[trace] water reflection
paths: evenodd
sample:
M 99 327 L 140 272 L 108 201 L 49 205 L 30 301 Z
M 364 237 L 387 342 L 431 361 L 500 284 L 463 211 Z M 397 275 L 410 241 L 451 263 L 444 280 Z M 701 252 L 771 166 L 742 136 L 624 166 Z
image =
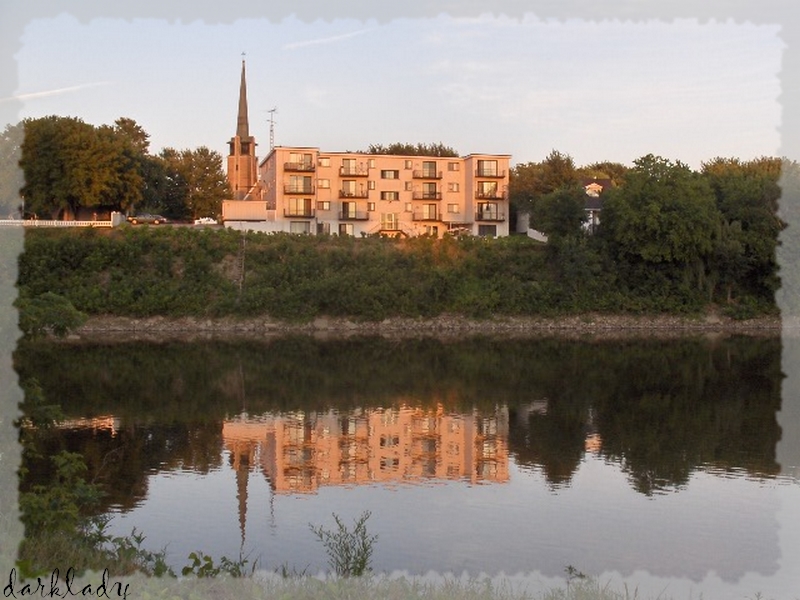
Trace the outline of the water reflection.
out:
M 276 493 L 315 493 L 320 486 L 386 483 L 409 483 L 422 480 L 462 480 L 474 483 L 508 481 L 508 410 L 502 407 L 488 414 L 475 410 L 469 413 L 447 412 L 442 405 L 432 408 L 404 406 L 397 408 L 375 408 L 320 412 L 298 411 L 254 417 L 243 415 L 222 422 L 222 437 L 234 471 L 259 470 L 268 480 Z
M 464 341 L 288 338 L 263 342 L 79 345 L 23 344 L 15 357 L 21 378 L 37 376 L 48 399 L 59 399 L 70 420 L 44 442 L 42 457 L 64 449 L 83 454 L 92 480 L 104 484 L 108 494 L 103 509 L 115 514 L 115 533 L 128 534 L 132 526 L 145 531 L 155 548 L 169 544 L 178 566 L 194 549 L 235 557 L 242 547 L 297 567 L 325 565 L 306 528 L 334 511 L 346 517 L 368 507 L 382 541 L 376 569 L 513 572 L 535 568 L 556 577 L 571 563 L 587 572 L 647 570 L 660 576 L 699 579 L 712 570 L 731 582 L 749 572 L 774 574 L 780 559 L 775 511 L 779 469 L 774 451 L 782 433 L 775 417 L 781 406 L 780 339 L 769 338 L 597 341 L 468 339 Z M 47 461 L 31 458 L 35 482 L 46 482 L 51 475 Z

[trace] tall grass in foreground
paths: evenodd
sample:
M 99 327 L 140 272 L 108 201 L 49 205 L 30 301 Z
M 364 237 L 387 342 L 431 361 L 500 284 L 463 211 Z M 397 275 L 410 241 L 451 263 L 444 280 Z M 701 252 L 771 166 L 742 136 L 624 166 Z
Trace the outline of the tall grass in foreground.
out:
M 274 599 L 310 600 L 323 599 L 340 599 L 357 600 L 364 599 L 399 600 L 403 599 L 436 600 L 674 600 L 669 596 L 646 597 L 628 589 L 616 590 L 594 579 L 586 579 L 571 583 L 568 587 L 556 588 L 540 593 L 515 588 L 510 584 L 494 583 L 487 579 L 458 580 L 454 579 L 436 583 L 423 582 L 408 578 L 391 578 L 383 576 L 338 578 L 324 580 L 311 577 L 299 577 L 283 578 L 276 573 L 241 579 L 218 578 L 214 579 L 192 579 L 180 581 L 172 579 L 132 579 L 130 591 L 138 599 L 147 600 L 151 598 L 181 598 L 227 600 L 254 598 L 267 600 Z

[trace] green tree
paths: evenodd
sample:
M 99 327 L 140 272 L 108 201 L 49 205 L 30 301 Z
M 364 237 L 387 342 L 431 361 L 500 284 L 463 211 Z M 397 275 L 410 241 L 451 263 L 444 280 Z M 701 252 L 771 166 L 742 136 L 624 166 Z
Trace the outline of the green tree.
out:
M 739 258 L 735 261 L 728 259 L 718 264 L 720 279 L 725 280 L 726 298 L 730 301 L 735 289 L 764 298 L 771 298 L 778 286 L 776 251 L 779 233 L 786 226 L 778 216 L 778 204 L 781 194 L 779 184 L 782 162 L 779 158 L 764 157 L 748 161 L 741 161 L 735 158 L 717 158 L 702 165 L 702 172 L 714 193 L 716 204 L 725 223 L 725 235 L 720 238 L 723 244 L 722 255 L 730 257 L 733 250 Z
M 455 149 L 440 142 L 431 144 L 419 143 L 415 144 L 395 142 L 388 145 L 376 144 L 371 144 L 365 153 L 368 154 L 385 154 L 415 156 L 454 157 L 460 156 Z
M 134 149 L 124 136 L 110 126 L 94 127 L 77 118 L 50 116 L 42 118 L 25 120 L 20 165 L 24 171 L 25 181 L 22 191 L 28 212 L 56 216 L 75 216 L 81 207 L 108 207 L 123 210 L 140 202 L 142 181 Z
M 539 163 L 530 162 L 517 165 L 510 171 L 509 192 L 509 199 L 516 209 L 523 212 L 531 212 L 539 198 L 553 192 L 561 187 L 573 185 L 578 181 L 578 174 L 572 157 L 553 149 L 545 160 Z
M 652 155 L 648 155 L 637 160 L 626 178 L 625 185 L 608 191 L 605 199 L 600 230 L 619 260 L 659 266 L 662 273 L 674 279 L 678 277 L 702 287 L 706 284 L 706 260 L 715 248 L 715 237 L 721 217 L 716 205 L 714 195 L 707 180 L 684 164 Z
M 21 190 L 25 182 L 23 172 L 19 165 L 22 154 L 22 144 L 24 137 L 24 128 L 22 122 L 15 125 L 8 125 L 0 135 L 0 219 L 9 216 L 21 216 L 22 207 Z
M 578 184 L 565 186 L 541 197 L 534 206 L 531 213 L 531 226 L 547 235 L 551 240 L 570 236 L 581 235 L 583 225 L 586 221 L 586 213 L 585 209 L 586 193 Z
M 195 150 L 187 149 L 179 151 L 172 148 L 165 148 L 160 155 L 164 163 L 165 175 L 163 182 L 163 192 L 160 196 L 167 215 L 173 218 L 196 218 L 200 216 L 218 217 L 221 212 L 222 200 L 231 197 L 230 187 L 223 169 L 222 155 L 203 146 Z

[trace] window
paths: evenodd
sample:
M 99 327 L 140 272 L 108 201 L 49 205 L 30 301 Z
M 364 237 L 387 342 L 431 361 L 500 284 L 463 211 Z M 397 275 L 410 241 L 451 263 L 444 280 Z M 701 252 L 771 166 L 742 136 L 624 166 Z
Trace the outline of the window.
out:
M 312 160 L 312 154 L 308 153 L 302 153 L 290 152 L 289 157 L 289 163 L 297 168 L 306 168 L 310 169 L 313 163 Z
M 375 168 L 375 159 L 370 159 L 369 158 L 368 163 L 369 168 Z
M 339 225 L 339 235 L 348 235 L 353 236 L 354 234 L 353 224 L 349 223 L 343 223 Z
M 477 175 L 479 177 L 495 177 L 499 175 L 498 170 L 498 165 L 496 160 L 478 160 Z
M 300 175 L 291 175 L 289 178 L 289 183 L 287 191 L 290 193 L 313 193 L 312 177 Z
M 318 161 L 318 165 L 321 167 L 330 167 L 330 158 L 328 157 L 319 157 Z
M 438 237 L 438 226 L 436 226 L 426 225 L 424 229 L 425 231 L 425 235 L 431 236 Z
M 408 202 L 405 205 L 405 212 L 412 212 L 412 203 Z
M 286 199 L 288 206 L 285 213 L 285 216 L 313 216 L 312 205 L 312 199 L 306 198 L 291 197 Z
M 422 185 L 422 199 L 439 199 L 440 195 L 437 191 L 437 184 L 433 182 L 423 182 Z
M 368 202 L 367 205 L 367 210 L 370 211 L 375 211 L 376 209 L 376 207 L 375 202 Z
M 459 171 L 460 169 L 460 163 L 456 162 L 449 162 L 448 165 L 448 171 Z
M 343 201 L 341 204 L 342 211 L 341 212 L 341 218 L 356 218 L 357 215 L 356 202 L 352 201 Z
M 422 212 L 415 215 L 423 220 L 437 220 L 437 204 L 422 204 Z
M 381 229 L 388 230 L 398 230 L 398 215 L 395 213 L 382 213 L 381 216 Z
M 399 170 L 381 170 L 381 178 L 384 179 L 399 179 Z
M 343 180 L 341 183 L 341 193 L 342 197 L 351 197 L 355 196 L 357 187 L 356 186 L 356 180 Z
M 457 214 L 460 212 L 459 205 L 454 203 L 452 203 L 447 205 L 447 212 L 453 214 Z
M 478 235 L 482 237 L 496 237 L 496 225 L 486 225 L 482 224 L 478 226 Z
M 436 161 L 422 161 L 422 176 L 426 178 L 433 178 L 437 177 Z
M 395 191 L 381 191 L 381 200 L 394 201 L 399 201 L 399 192 Z
M 486 202 L 484 203 L 479 203 L 477 209 L 477 220 L 496 220 L 499 218 L 498 203 Z
M 318 222 L 317 225 L 317 234 L 320 235 L 329 235 L 330 233 L 330 223 L 326 222 Z
M 329 189 L 330 187 L 330 180 L 328 179 L 318 179 L 317 182 L 318 187 L 322 189 Z
M 316 203 L 317 210 L 321 210 L 326 211 L 330 210 L 330 201 L 317 201 L 317 205 Z
M 413 189 L 413 182 L 409 181 L 405 182 L 405 190 L 408 191 L 412 191 Z
M 459 192 L 460 188 L 459 183 L 450 182 L 452 183 L 448 183 L 448 192 Z
M 296 234 L 310 234 L 310 222 L 306 221 L 296 222 L 298 221 L 291 221 L 290 224 L 290 232 Z
M 368 180 L 368 189 L 370 190 L 374 190 L 375 188 L 375 181 L 370 180 L 369 182 Z
M 476 198 L 499 198 L 498 189 L 498 185 L 496 181 L 481 181 L 477 183 L 477 187 Z
M 405 160 L 404 164 L 404 168 L 407 170 L 413 169 L 412 168 L 413 164 L 412 161 L 413 160 Z

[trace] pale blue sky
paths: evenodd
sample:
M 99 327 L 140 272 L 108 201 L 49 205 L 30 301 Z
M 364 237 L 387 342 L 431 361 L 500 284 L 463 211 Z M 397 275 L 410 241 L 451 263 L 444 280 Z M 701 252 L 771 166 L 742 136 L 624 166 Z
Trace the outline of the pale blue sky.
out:
M 82 23 L 67 14 L 28 23 L 17 56 L 19 84 L 16 95 L 25 99 L 21 117 L 75 116 L 94 124 L 111 123 L 119 116 L 132 117 L 151 134 L 152 149 L 207 146 L 224 154 L 235 127 L 241 52 L 246 52 L 251 131 L 257 138 L 260 158 L 268 152 L 270 108 L 276 107 L 275 144 L 319 147 L 329 151 L 360 150 L 372 143 L 411 142 L 444 142 L 465 155 L 472 152 L 511 153 L 513 163 L 542 160 L 553 148 L 572 155 L 579 165 L 608 159 L 629 164 L 636 158 L 651 152 L 694 166 L 717 156 L 749 158 L 779 154 L 781 113 L 779 76 L 783 48 L 779 26 L 687 20 L 639 23 L 579 21 L 549 22 L 530 15 L 521 20 L 488 15 L 466 19 L 446 15 L 425 19 L 397 19 L 387 22 L 341 19 L 308 23 L 291 17 L 279 22 L 255 19 L 220 25 L 143 20 L 97 19 Z

